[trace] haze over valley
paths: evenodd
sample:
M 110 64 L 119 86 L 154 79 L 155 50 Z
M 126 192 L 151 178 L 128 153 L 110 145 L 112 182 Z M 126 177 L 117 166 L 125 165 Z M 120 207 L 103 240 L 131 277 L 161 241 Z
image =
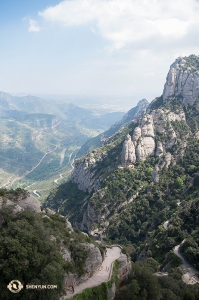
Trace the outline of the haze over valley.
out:
M 70 173 L 74 159 L 78 149 L 90 138 L 93 137 L 107 129 L 124 115 L 124 112 L 111 112 L 102 114 L 96 110 L 89 110 L 67 102 L 59 101 L 47 100 L 33 96 L 15 97 L 1 91 L 0 96 L 1 150 L 0 151 L 0 160 L 1 164 L 0 177 L 1 187 L 11 188 L 15 188 L 19 187 L 28 189 L 31 193 L 38 197 L 42 200 L 48 195 L 50 190 L 54 187 L 67 179 Z

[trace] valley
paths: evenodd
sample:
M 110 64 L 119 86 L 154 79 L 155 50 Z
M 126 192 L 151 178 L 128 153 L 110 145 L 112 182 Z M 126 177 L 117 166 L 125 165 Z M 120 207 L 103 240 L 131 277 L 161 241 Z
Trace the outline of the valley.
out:
M 100 139 L 94 138 L 87 142 L 78 152 L 83 154 L 84 150 L 86 155 L 77 157 L 70 179 L 53 190 L 44 203 L 44 207 L 50 207 L 69 218 L 73 226 L 93 237 L 97 236 L 105 243 L 113 243 L 122 245 L 135 264 L 140 261 L 140 268 L 146 260 L 151 260 L 160 266 L 155 271 L 166 272 L 171 276 L 178 277 L 178 284 L 184 289 L 182 281 L 188 270 L 183 267 L 182 262 L 191 268 L 191 276 L 195 274 L 194 278 L 184 282 L 187 284 L 199 282 L 198 274 L 199 270 L 198 209 L 199 139 L 199 96 L 198 83 L 199 57 L 191 54 L 189 57 L 179 58 L 170 66 L 162 96 L 156 98 L 128 123 L 109 135 L 107 130 Z M 132 291 L 131 281 L 126 281 L 129 286 L 129 296 L 125 298 L 121 291 L 121 296 L 117 299 L 132 299 L 130 295 Z M 185 299 L 172 289 L 171 299 Z M 171 281 L 163 275 L 164 279 L 157 279 L 162 283 Z M 196 285 L 193 290 L 196 294 L 198 290 Z M 85 149 L 89 149 L 90 151 L 87 155 Z
M 88 139 L 97 135 L 109 127 L 110 121 L 119 119 L 118 118 L 125 113 L 110 113 L 103 115 L 94 111 L 81 108 L 75 105 L 58 100 L 55 102 L 32 96 L 17 97 L 1 92 L 0 93 L 0 132 L 1 136 L 0 141 L 1 146 L 0 153 L 0 186 L 3 188 L 28 188 L 31 193 L 38 197 L 38 193 L 41 202 L 46 198 L 49 193 L 57 184 L 56 180 L 59 176 L 59 183 L 66 181 L 73 167 L 74 156 L 76 152 Z
M 23 112 L 23 123 L 20 117 L 7 120 L 6 114 L 14 114 L 2 108 L 2 133 L 1 137 L 2 147 L 0 154 L 2 165 L 1 175 L 0 222 L 1 240 L 7 252 L 0 250 L 5 265 L 7 253 L 11 253 L 14 242 L 16 261 L 23 261 L 15 269 L 15 273 L 21 281 L 40 282 L 42 278 L 58 282 L 59 290 L 52 294 L 44 291 L 41 298 L 46 295 L 52 299 L 99 300 L 103 299 L 116 300 L 159 300 L 198 300 L 199 290 L 199 217 L 199 74 L 199 56 L 191 55 L 177 58 L 170 68 L 167 76 L 162 95 L 157 97 L 150 103 L 145 99 L 140 100 L 137 105 L 125 114 L 108 128 L 109 121 L 104 125 L 106 119 L 102 114 L 100 122 L 98 116 L 78 107 L 66 105 L 59 115 L 31 113 L 31 119 Z M 43 257 L 36 273 L 35 262 L 30 262 L 27 228 L 30 228 L 31 236 L 38 248 L 33 255 L 37 261 L 38 257 Z M 8 259 L 9 263 L 5 270 L 0 266 L 6 277 L 10 278 L 7 272 L 13 263 L 9 255 Z M 75 286 L 75 294 L 71 292 L 71 286 Z M 17 224 L 17 230 L 12 230 L 13 224 Z M 7 231 L 12 241 L 7 241 Z M 31 296 L 36 299 L 37 295 L 32 292 Z M 20 294 L 26 296 L 28 292 L 24 291 Z M 24 245 L 23 233 L 27 241 Z M 34 241 L 35 232 L 39 235 Z M 62 117 L 63 112 L 67 117 Z

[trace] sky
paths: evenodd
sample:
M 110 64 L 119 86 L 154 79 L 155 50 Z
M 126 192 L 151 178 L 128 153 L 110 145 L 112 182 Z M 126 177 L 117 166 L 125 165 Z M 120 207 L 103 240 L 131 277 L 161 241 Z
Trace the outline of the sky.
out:
M 199 0 L 79 0 L 66 0 L 62 1 L 50 0 L 7 0 L 0 2 L 0 90 L 12 94 L 20 93 L 29 94 L 47 94 L 110 97 L 131 97 L 135 103 L 140 99 L 145 98 L 150 101 L 161 95 L 169 68 L 177 57 L 193 54 L 199 55 Z

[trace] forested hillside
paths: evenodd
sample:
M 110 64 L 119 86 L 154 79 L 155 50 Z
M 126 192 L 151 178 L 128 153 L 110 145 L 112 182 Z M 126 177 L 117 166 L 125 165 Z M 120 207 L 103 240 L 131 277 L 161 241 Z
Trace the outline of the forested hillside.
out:
M 179 280 L 183 274 L 183 269 L 179 276 L 175 277 L 176 268 L 182 264 L 181 260 L 173 251 L 175 246 L 180 245 L 180 253 L 199 271 L 199 244 L 198 235 L 199 221 L 198 214 L 199 192 L 199 93 L 197 88 L 199 80 L 197 64 L 199 60 L 199 56 L 191 56 L 177 59 L 171 66 L 167 78 L 162 96 L 154 99 L 147 109 L 140 117 L 135 119 L 128 125 L 107 139 L 105 145 L 95 149 L 84 157 L 75 161 L 75 168 L 72 175 L 71 180 L 55 189 L 48 197 L 45 205 L 58 209 L 71 220 L 73 225 L 92 235 L 98 235 L 107 243 L 119 243 L 125 246 L 128 253 L 134 262 L 149 259 L 153 259 L 158 265 L 157 270 L 167 272 Z M 153 299 L 148 295 L 140 294 L 141 283 L 136 282 L 139 271 L 135 271 L 129 284 L 130 289 L 137 287 L 137 293 L 134 299 Z M 162 295 L 163 299 L 198 299 L 194 291 L 192 296 L 186 296 L 185 286 L 182 295 L 171 289 L 170 296 L 166 297 L 166 290 Z M 165 287 L 161 277 L 158 284 Z M 165 280 L 168 286 L 171 279 Z M 157 299 L 161 295 L 157 293 Z

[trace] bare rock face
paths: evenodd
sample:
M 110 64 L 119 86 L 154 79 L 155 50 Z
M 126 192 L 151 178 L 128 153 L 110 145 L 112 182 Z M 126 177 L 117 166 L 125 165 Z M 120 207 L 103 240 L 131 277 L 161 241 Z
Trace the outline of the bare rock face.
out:
M 135 149 L 136 157 L 137 161 L 144 161 L 146 158 L 146 154 L 144 144 L 144 140 L 143 142 L 142 136 L 137 142 L 136 151 Z
M 123 165 L 126 164 L 134 163 L 136 161 L 135 148 L 133 143 L 131 139 L 131 136 L 128 134 L 125 139 L 124 144 L 123 142 L 123 147 L 121 156 L 121 160 Z
M 121 255 L 118 260 L 120 263 L 119 269 L 118 272 L 119 274 L 118 275 L 120 282 L 122 282 L 127 279 L 131 271 L 132 267 L 131 261 L 127 256 L 127 255 L 121 253 Z
M 66 226 L 68 230 L 69 228 L 69 231 L 73 232 L 73 228 L 71 224 L 67 219 L 66 222 Z
M 37 212 L 41 212 L 41 205 L 39 201 L 35 198 L 32 196 L 30 195 L 24 199 L 20 198 L 19 198 L 14 202 L 18 205 L 27 210 L 31 210 Z
M 167 169 L 170 165 L 171 164 L 172 156 L 170 152 L 167 152 L 165 155 L 160 157 L 159 160 L 158 164 L 155 167 L 152 174 L 152 179 L 154 182 L 158 182 L 159 180 L 159 174 L 162 169 L 165 168 Z
M 63 256 L 64 260 L 69 261 L 71 261 L 71 253 L 66 247 L 62 247 L 61 250 L 62 258 Z
M 89 274 L 89 277 L 93 275 L 96 270 L 101 266 L 102 262 L 102 258 L 100 250 L 95 245 L 87 243 L 82 243 L 81 245 L 83 249 L 85 249 L 89 251 L 89 255 L 85 262 L 84 270 Z
M 99 248 L 98 249 L 95 245 L 86 243 L 82 243 L 81 246 L 83 247 L 81 248 L 89 251 L 89 254 L 85 262 L 84 266 L 85 274 L 80 277 L 75 274 L 69 273 L 71 274 L 66 274 L 64 280 L 64 289 L 72 287 L 70 286 L 75 282 L 77 286 L 92 276 L 100 267 L 102 263 L 102 257 Z
M 199 139 L 199 131 L 197 131 L 195 135 L 196 138 Z
M 56 213 L 55 211 L 47 207 L 47 208 L 44 209 L 43 212 L 49 215 L 52 215 Z
M 90 171 L 90 167 L 94 165 L 95 163 L 95 159 L 93 158 L 88 159 L 90 160 L 86 160 L 82 162 L 77 162 L 75 163 L 75 167 L 73 171 L 72 176 L 71 178 L 74 183 L 76 183 L 79 189 L 84 191 L 84 192 L 88 191 L 89 193 L 93 188 L 96 192 L 100 187 L 100 183 L 95 177 L 95 171 Z
M 91 231 L 92 224 L 95 222 L 98 223 L 100 222 L 101 216 L 98 214 L 96 212 L 90 203 L 89 202 L 86 210 L 83 216 L 83 220 L 82 220 L 81 224 L 75 224 L 77 223 L 73 224 L 78 227 L 82 231 L 86 231 L 90 233 Z
M 141 122 L 141 126 L 142 126 L 141 128 L 142 136 L 147 137 L 147 136 L 152 137 L 156 136 L 154 135 L 154 131 L 153 118 L 151 115 L 147 114 L 145 114 L 142 119 Z
M 199 97 L 199 73 L 198 68 L 199 56 L 191 55 L 192 56 L 176 59 L 175 61 L 171 66 L 167 76 L 166 81 L 164 88 L 163 95 L 163 101 L 166 102 L 173 97 L 179 99 L 181 103 L 186 104 L 193 105 Z
M 134 130 L 134 135 L 133 133 L 132 139 L 134 143 L 135 147 L 136 146 L 138 141 L 141 137 L 141 127 L 136 127 Z
M 154 156 L 155 144 L 154 138 L 149 136 L 145 137 L 143 137 L 143 142 L 146 155 L 147 156 Z
M 123 145 L 123 148 L 121 157 L 122 165 L 128 165 L 133 163 L 136 161 L 143 161 L 145 160 L 147 156 L 152 156 L 154 155 L 155 147 L 155 142 L 154 138 L 155 136 L 154 131 L 153 116 L 149 115 L 150 114 L 143 113 L 143 115 L 140 122 L 140 126 L 136 127 L 133 134 L 132 139 L 131 138 L 129 134 L 127 135 Z
M 157 157 L 159 157 L 163 155 L 164 151 L 162 144 L 159 140 L 157 143 L 157 147 L 155 155 Z
M 41 205 L 39 201 L 28 193 L 27 194 L 26 196 L 22 195 L 20 195 L 16 197 L 12 195 L 8 195 L 7 197 L 9 198 L 9 196 L 11 200 L 7 199 L 4 201 L 0 199 L 0 208 L 1 210 L 2 206 L 8 206 L 13 205 L 14 207 L 14 213 L 18 213 L 17 212 L 25 209 L 26 210 L 31 210 L 37 212 L 41 212 Z

